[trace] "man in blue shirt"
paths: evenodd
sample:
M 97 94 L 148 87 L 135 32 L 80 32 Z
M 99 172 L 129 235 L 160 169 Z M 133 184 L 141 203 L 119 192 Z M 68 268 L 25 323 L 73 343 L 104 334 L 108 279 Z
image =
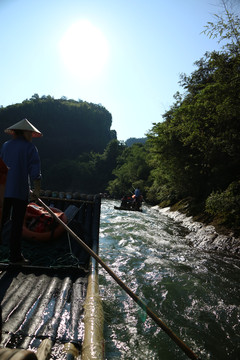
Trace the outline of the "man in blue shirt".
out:
M 134 209 L 139 210 L 139 209 L 141 205 L 141 200 L 140 189 L 138 188 L 136 188 L 134 194 L 133 207 Z
M 28 204 L 31 181 L 34 185 L 33 195 L 39 198 L 41 175 L 40 159 L 37 148 L 32 143 L 32 137 L 38 137 L 42 136 L 41 132 L 32 125 L 26 118 L 21 121 L 6 129 L 5 132 L 11 134 L 13 138 L 3 144 L 0 156 L 8 167 L 8 171 L 4 196 L 4 201 L 2 217 L 2 224 L 4 224 L 11 215 L 12 225 L 10 240 L 10 262 L 15 263 L 28 263 L 21 253 L 21 246 L 22 228 L 27 205 Z
M 139 188 L 136 188 L 135 191 L 135 195 L 137 199 L 140 195 L 140 191 Z

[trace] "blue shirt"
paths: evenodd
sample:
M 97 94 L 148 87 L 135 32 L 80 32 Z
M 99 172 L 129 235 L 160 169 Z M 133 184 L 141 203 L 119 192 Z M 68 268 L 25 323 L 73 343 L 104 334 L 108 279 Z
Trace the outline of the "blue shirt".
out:
M 23 200 L 28 200 L 30 184 L 31 181 L 41 178 L 41 173 L 40 160 L 37 148 L 30 142 L 26 140 L 22 137 L 19 137 L 8 141 L 3 144 L 1 151 L 1 156 L 3 160 L 8 167 L 8 171 L 6 184 L 4 197 L 15 198 Z
M 135 196 L 138 197 L 140 196 L 140 191 L 137 187 L 135 190 Z

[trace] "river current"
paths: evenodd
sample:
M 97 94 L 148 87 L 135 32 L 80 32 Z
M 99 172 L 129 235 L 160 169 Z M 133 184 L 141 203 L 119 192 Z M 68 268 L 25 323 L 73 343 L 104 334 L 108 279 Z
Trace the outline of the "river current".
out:
M 240 360 L 240 293 L 239 289 L 240 261 L 238 257 L 221 252 L 208 251 L 192 246 L 189 240 L 189 230 L 178 222 L 148 206 L 143 206 L 143 213 L 135 212 L 114 210 L 114 206 L 120 203 L 112 200 L 103 200 L 101 212 L 100 241 L 100 249 L 99 254 L 102 259 L 111 269 L 201 360 Z M 110 360 L 175 360 L 188 359 L 187 355 L 169 337 L 125 292 L 112 278 L 106 271 L 99 266 L 100 293 L 103 301 L 105 320 L 105 359 Z

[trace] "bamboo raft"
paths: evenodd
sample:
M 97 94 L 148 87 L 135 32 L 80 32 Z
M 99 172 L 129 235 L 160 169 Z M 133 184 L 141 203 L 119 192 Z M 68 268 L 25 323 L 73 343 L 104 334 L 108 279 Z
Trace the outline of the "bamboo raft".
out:
M 0 347 L 0 360 L 61 360 L 65 359 L 104 360 L 103 312 L 101 299 L 99 295 L 98 274 L 98 264 L 100 264 L 119 285 L 177 345 L 191 359 L 200 360 L 194 352 L 152 311 L 98 256 L 101 197 L 97 196 L 82 196 L 75 199 L 52 196 L 45 196 L 37 200 L 66 231 L 59 239 L 53 238 L 51 242 L 33 243 L 23 240 L 23 252 L 31 261 L 30 265 L 24 266 L 10 265 L 6 257 L 6 250 L 3 240 L 0 249 L 0 317 L 2 324 Z M 68 220 L 67 225 L 51 210 L 51 206 L 63 210 Z M 3 230 L 2 235 L 6 234 Z
M 6 254 L 6 246 L 0 245 L 0 296 L 2 328 L 2 336 L 0 344 L 0 359 L 24 360 L 65 359 L 73 359 L 80 355 L 82 360 L 91 359 L 104 359 L 103 313 L 98 284 L 98 264 L 95 259 L 90 256 L 70 234 L 65 231 L 61 237 L 45 243 L 37 243 L 29 241 L 23 239 L 23 254 L 31 260 L 30 264 L 25 266 L 9 265 Z M 47 196 L 41 198 L 48 206 L 53 205 L 67 214 L 69 228 L 86 243 L 88 247 L 98 254 L 101 199 L 99 195 L 91 196 L 82 195 L 77 199 L 58 198 Z

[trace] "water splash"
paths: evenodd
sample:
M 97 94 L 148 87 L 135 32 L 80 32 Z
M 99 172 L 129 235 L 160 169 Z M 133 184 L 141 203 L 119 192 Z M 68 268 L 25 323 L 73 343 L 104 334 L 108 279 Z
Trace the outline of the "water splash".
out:
M 218 252 L 206 252 L 204 248 L 192 245 L 188 237 L 193 233 L 197 234 L 198 224 L 191 223 L 191 219 L 187 219 L 191 224 L 191 231 L 185 226 L 186 222 L 181 222 L 175 218 L 171 218 L 166 214 L 144 206 L 144 213 L 138 213 L 114 210 L 115 201 L 103 201 L 102 208 L 100 236 L 100 256 L 117 275 L 149 307 L 201 358 L 223 360 L 228 359 L 237 360 L 240 329 L 239 290 L 240 261 L 235 257 L 230 257 Z M 167 360 L 174 359 L 183 360 L 187 357 L 150 318 L 146 316 L 133 301 L 114 281 L 104 270 L 100 268 L 100 289 L 103 301 L 105 317 L 106 359 L 121 359 L 163 359 Z
M 194 222 L 192 218 L 185 215 L 177 211 L 171 211 L 169 207 L 163 209 L 156 206 L 152 208 L 156 211 L 169 217 L 183 226 L 189 230 L 189 234 L 186 236 L 186 240 L 188 240 L 190 245 L 206 250 L 211 250 L 223 252 L 227 252 L 230 254 L 240 255 L 240 238 L 236 238 L 231 234 L 227 236 L 225 235 L 218 234 L 214 226 L 210 225 L 206 226 L 200 222 Z

